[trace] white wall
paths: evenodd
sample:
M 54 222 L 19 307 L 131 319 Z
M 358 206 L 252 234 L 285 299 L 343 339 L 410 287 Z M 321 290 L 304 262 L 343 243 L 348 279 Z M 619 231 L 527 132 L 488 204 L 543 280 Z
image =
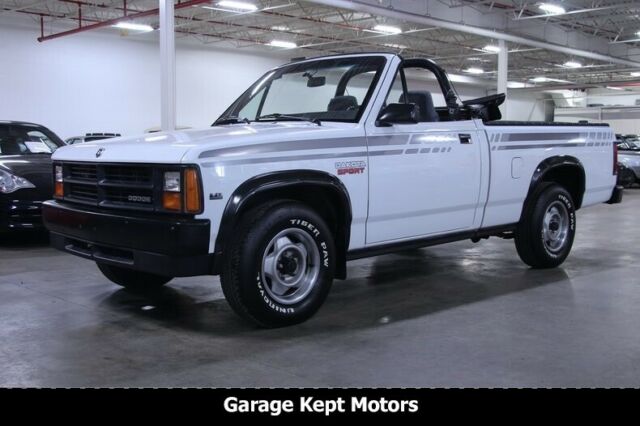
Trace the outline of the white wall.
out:
M 524 121 L 545 121 L 546 113 L 547 109 L 553 110 L 553 104 L 539 94 L 528 92 L 520 92 L 516 90 L 510 90 L 508 93 L 508 99 L 506 103 L 506 108 L 503 109 L 503 119 L 507 120 Z
M 5 17 L 0 22 L 0 97 L 0 120 L 23 120 L 43 124 L 64 138 L 91 132 L 119 132 L 123 134 L 136 134 L 160 124 L 159 71 L 159 49 L 155 35 L 149 35 L 145 41 L 137 37 L 122 37 L 110 29 L 103 32 L 88 32 L 40 43 L 36 41 L 38 31 L 35 25 L 16 25 Z M 228 105 L 265 71 L 283 62 L 281 58 L 202 47 L 177 42 L 177 121 L 180 126 L 201 127 L 210 125 Z
M 124 135 L 137 134 L 160 124 L 159 73 L 159 50 L 156 32 L 147 34 L 123 37 L 110 28 L 73 35 L 41 43 L 36 41 L 39 31 L 38 25 L 32 20 L 5 16 L 0 18 L 0 97 L 0 120 L 20 120 L 36 122 L 47 126 L 63 138 L 91 132 L 118 132 Z M 191 41 L 178 40 L 176 56 L 177 68 L 177 122 L 179 126 L 202 127 L 210 125 L 236 97 L 268 69 L 287 61 L 286 56 L 277 56 L 272 52 L 257 53 L 244 50 L 216 49 Z M 505 118 L 515 120 L 544 120 L 544 102 L 532 107 L 536 95 L 516 93 L 512 90 Z M 486 96 L 486 88 L 457 84 L 457 90 L 463 99 Z M 433 82 L 429 87 L 435 95 L 440 88 Z M 433 101 L 443 101 L 437 95 Z

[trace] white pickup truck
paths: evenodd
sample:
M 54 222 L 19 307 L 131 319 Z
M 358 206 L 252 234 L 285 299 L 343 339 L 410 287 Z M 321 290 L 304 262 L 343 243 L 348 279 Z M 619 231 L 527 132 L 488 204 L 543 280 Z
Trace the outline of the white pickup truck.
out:
M 503 94 L 462 102 L 442 69 L 431 61 L 383 53 L 329 56 L 290 63 L 269 71 L 236 100 L 210 128 L 113 139 L 60 148 L 54 155 L 55 199 L 44 203 L 43 216 L 55 248 L 95 261 L 105 276 L 115 283 L 134 290 L 160 287 L 175 277 L 219 274 L 226 299 L 237 313 L 262 327 L 284 326 L 304 321 L 314 314 L 326 298 L 334 278 L 345 279 L 347 260 L 466 239 L 477 240 L 491 236 L 514 238 L 520 258 L 534 269 L 559 266 L 570 252 L 576 228 L 575 210 L 589 205 L 621 202 L 622 188 L 616 185 L 617 160 L 614 134 L 607 125 L 499 122 Z

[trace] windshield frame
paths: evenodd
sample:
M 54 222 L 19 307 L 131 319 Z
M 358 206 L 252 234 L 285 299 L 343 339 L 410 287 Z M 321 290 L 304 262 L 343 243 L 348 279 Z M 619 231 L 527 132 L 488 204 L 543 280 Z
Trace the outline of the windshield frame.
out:
M 369 60 L 374 59 L 380 61 L 376 68 L 376 72 L 372 80 L 365 96 L 356 115 L 353 119 L 339 118 L 318 118 L 323 122 L 336 122 L 359 123 L 370 105 L 371 100 L 384 74 L 389 62 L 387 56 L 383 54 L 377 55 L 350 55 L 325 57 L 290 63 L 273 69 L 265 73 L 234 101 L 215 121 L 212 126 L 220 125 L 219 123 L 225 120 L 235 118 L 234 113 L 236 113 L 249 103 L 256 96 L 265 96 L 261 101 L 261 105 L 268 95 L 270 83 L 284 74 L 303 67 L 312 67 L 323 62 L 338 61 L 346 61 Z M 284 115 L 295 115 L 303 118 L 305 113 L 297 113 L 293 114 L 289 113 Z M 258 120 L 257 122 L 272 122 L 272 120 Z M 348 81 L 359 74 L 355 74 L 350 76 Z M 242 117 L 237 117 L 240 122 L 244 122 Z M 347 71 L 343 76 L 349 75 L 350 71 Z M 255 119 L 249 122 L 256 122 Z M 338 85 L 335 89 L 339 89 Z

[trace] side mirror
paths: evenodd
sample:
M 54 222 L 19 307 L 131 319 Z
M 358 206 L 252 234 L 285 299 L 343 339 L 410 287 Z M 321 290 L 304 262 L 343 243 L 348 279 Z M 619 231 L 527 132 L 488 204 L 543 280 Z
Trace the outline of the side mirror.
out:
M 387 127 L 396 124 L 416 124 L 419 120 L 419 113 L 418 106 L 414 104 L 398 103 L 392 103 L 384 107 L 381 111 L 376 122 L 376 126 Z

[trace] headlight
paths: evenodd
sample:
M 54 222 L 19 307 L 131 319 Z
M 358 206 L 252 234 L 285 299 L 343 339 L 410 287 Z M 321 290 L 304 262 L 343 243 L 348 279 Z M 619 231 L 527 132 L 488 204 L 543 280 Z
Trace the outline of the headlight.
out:
M 164 172 L 164 191 L 171 192 L 181 192 L 181 173 L 177 171 L 175 172 Z
M 24 188 L 36 188 L 33 184 L 26 179 L 12 174 L 6 171 L 0 170 L 0 193 L 11 193 Z

